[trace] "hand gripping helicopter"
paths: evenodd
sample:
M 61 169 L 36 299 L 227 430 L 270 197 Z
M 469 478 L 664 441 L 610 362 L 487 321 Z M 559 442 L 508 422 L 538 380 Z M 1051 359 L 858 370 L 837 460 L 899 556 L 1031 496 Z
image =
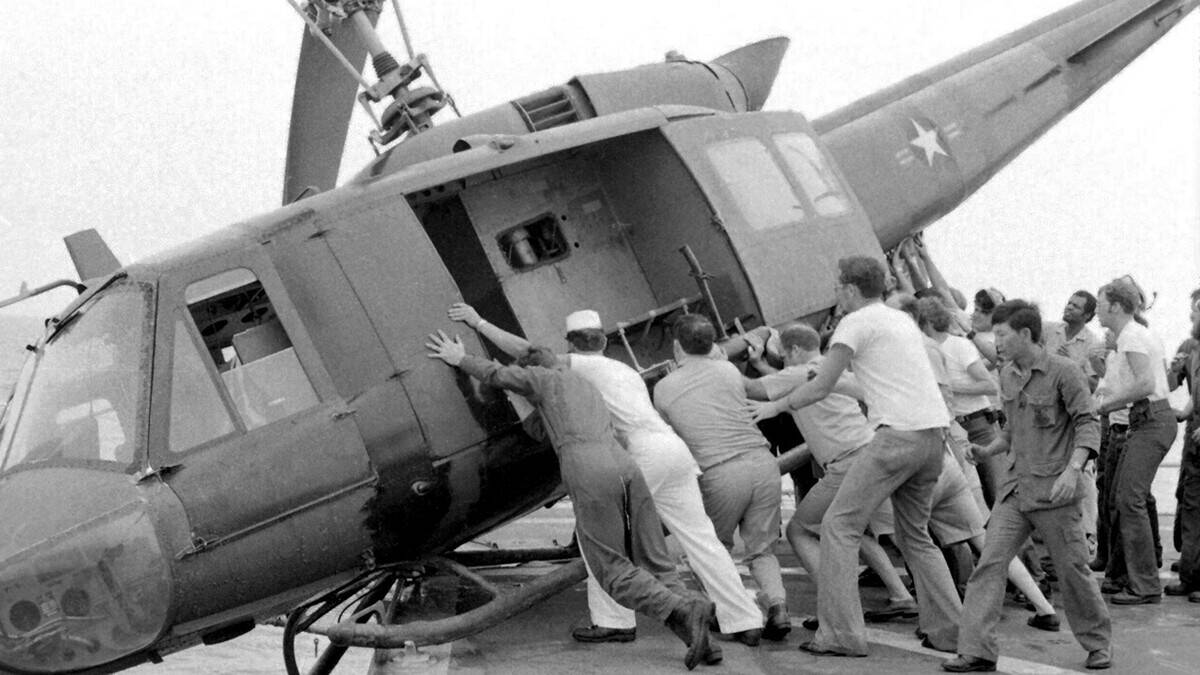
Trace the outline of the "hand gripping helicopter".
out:
M 954 208 L 1197 6 L 1198 0 L 1085 0 L 813 121 L 796 112 L 763 111 L 788 40 L 771 38 L 700 63 L 673 53 L 663 63 L 585 76 L 434 126 L 434 116 L 453 104 L 419 54 L 400 63 L 374 32 L 379 0 L 315 0 L 297 9 L 305 19 L 281 208 L 123 268 L 93 231 L 67 238 L 81 280 L 79 296 L 54 318 L 30 351 L 0 426 L 0 671 L 23 673 L 116 671 L 192 645 L 227 640 L 285 613 L 284 660 L 296 672 L 292 640 L 331 610 L 353 599 L 359 610 L 326 630 L 332 642 L 312 672 L 329 673 L 349 646 L 388 647 L 449 641 L 485 628 L 582 578 L 582 563 L 570 562 L 522 589 L 442 620 L 405 622 L 399 597 L 426 575 L 444 571 L 479 580 L 469 567 L 484 561 L 454 551 L 475 536 L 562 496 L 554 453 L 525 434 L 512 404 L 425 357 L 424 334 L 445 324 L 448 304 L 470 302 L 499 327 L 539 343 L 556 341 L 562 316 L 585 306 L 609 320 L 611 352 L 652 379 L 670 365 L 664 321 L 688 311 L 709 313 L 736 351 L 737 328 L 826 318 L 834 305 L 836 259 L 853 253 L 878 257 Z M 341 186 L 335 185 L 349 117 L 357 99 L 375 118 L 379 156 Z M 550 550 L 495 552 L 485 562 L 568 555 Z M 369 54 L 375 80 L 359 71 Z M 490 349 L 468 334 L 473 352 Z

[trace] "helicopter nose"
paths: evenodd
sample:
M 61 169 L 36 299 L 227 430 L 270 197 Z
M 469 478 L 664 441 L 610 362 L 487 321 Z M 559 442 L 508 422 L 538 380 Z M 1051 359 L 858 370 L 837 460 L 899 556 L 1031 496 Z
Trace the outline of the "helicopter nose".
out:
M 787 37 L 777 37 L 755 42 L 713 59 L 712 63 L 723 67 L 732 73 L 741 84 L 746 94 L 748 110 L 754 111 L 761 110 L 769 95 L 779 70 L 784 55 L 790 43 Z
M 153 527 L 145 492 L 127 474 L 78 468 L 50 467 L 19 471 L 0 479 L 0 672 L 11 670 L 34 673 L 72 671 L 101 666 L 150 647 L 165 625 L 171 591 L 169 566 Z

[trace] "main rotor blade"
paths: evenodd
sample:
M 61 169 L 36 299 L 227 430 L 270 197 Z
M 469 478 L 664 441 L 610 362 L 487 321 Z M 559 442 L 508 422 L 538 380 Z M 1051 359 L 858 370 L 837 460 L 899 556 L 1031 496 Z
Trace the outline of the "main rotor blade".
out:
M 283 204 L 291 203 L 310 186 L 320 191 L 331 189 L 336 183 L 356 94 L 359 83 L 319 39 L 313 36 L 306 25 L 304 29 L 295 87 L 283 184 Z M 348 20 L 335 25 L 330 40 L 361 73 L 367 51 Z M 371 24 L 375 25 L 379 14 L 368 12 Z

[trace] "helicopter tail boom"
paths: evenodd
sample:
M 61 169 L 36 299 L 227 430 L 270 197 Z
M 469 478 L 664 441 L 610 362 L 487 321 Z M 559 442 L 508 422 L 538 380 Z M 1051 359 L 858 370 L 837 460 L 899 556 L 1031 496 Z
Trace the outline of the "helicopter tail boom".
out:
M 949 212 L 1160 38 L 1197 6 L 1199 0 L 1085 0 L 814 121 L 814 128 L 821 134 L 859 197 L 885 249 Z

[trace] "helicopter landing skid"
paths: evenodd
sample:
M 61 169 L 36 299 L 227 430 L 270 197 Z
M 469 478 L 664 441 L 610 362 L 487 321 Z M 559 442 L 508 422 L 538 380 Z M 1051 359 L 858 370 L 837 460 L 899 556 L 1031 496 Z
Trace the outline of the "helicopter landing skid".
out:
M 324 634 L 331 642 L 309 671 L 309 675 L 329 675 L 350 647 L 365 647 L 379 650 L 404 649 L 411 652 L 415 647 L 442 644 L 473 635 L 525 610 L 585 579 L 586 569 L 582 560 L 577 558 L 512 590 L 502 589 L 460 563 L 447 558 L 437 557 L 423 561 L 376 569 L 363 574 L 293 610 L 284 625 L 283 648 L 287 675 L 299 675 L 295 654 L 295 636 L 301 632 Z M 338 624 L 318 626 L 316 622 L 341 607 Z M 343 619 L 351 605 L 354 611 Z

